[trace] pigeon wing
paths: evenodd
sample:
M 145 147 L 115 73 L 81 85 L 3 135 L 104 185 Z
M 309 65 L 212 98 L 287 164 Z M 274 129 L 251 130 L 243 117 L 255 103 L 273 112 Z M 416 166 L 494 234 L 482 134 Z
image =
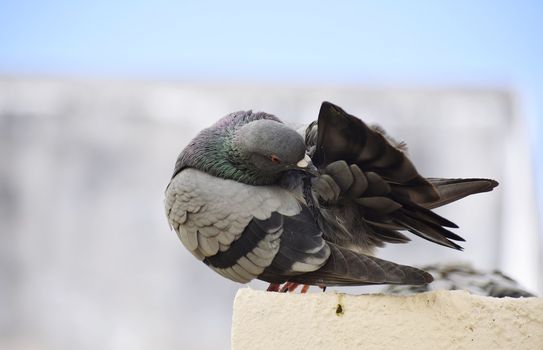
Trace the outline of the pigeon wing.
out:
M 363 254 L 358 253 L 343 247 L 330 243 L 330 256 L 325 265 L 318 270 L 290 278 L 289 281 L 302 284 L 332 286 L 349 286 L 383 284 L 400 284 L 419 285 L 429 283 L 433 281 L 433 277 L 428 273 L 420 269 L 398 264 Z
M 455 224 L 429 210 L 474 193 L 488 191 L 497 185 L 496 181 L 483 179 L 426 179 L 420 175 L 399 144 L 385 135 L 381 129 L 368 127 L 362 120 L 346 113 L 343 109 L 326 101 L 321 106 L 316 131 L 314 123 L 309 127 L 306 134 L 309 149 L 313 150 L 312 160 L 322 173 L 314 182 L 314 189 L 321 201 L 327 202 L 327 206 L 321 210 L 325 223 L 329 228 L 325 233 L 330 240 L 342 245 L 350 241 L 364 249 L 370 250 L 372 246 L 382 246 L 383 242 L 400 243 L 410 241 L 398 230 L 406 230 L 435 243 L 456 249 L 462 248 L 452 241 L 464 241 L 461 237 L 445 228 L 448 227 L 457 228 Z M 333 220 L 342 221 L 343 225 L 334 225 Z
M 373 172 L 378 175 L 384 180 L 395 187 L 395 192 L 406 196 L 416 202 L 425 202 L 439 199 L 439 195 L 433 185 L 419 174 L 412 163 L 403 151 L 392 145 L 382 131 L 371 128 L 358 118 L 347 113 L 339 107 L 328 102 L 323 102 L 319 113 L 317 142 L 313 162 L 319 168 L 323 168 L 327 165 L 339 160 L 343 160 L 350 164 L 355 164 L 365 172 Z
M 432 276 L 422 270 L 397 264 L 353 251 L 326 241 L 322 238 L 322 234 L 311 212 L 308 207 L 303 207 L 301 213 L 290 217 L 284 216 L 280 248 L 273 261 L 258 278 L 271 283 L 278 283 L 291 282 L 310 285 L 333 286 L 347 286 L 381 284 L 425 284 L 432 281 Z

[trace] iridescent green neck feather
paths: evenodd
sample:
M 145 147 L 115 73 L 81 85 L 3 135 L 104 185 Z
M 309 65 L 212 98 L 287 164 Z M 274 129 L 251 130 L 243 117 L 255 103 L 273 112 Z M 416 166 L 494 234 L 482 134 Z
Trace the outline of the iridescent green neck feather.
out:
M 249 111 L 233 113 L 219 120 L 215 125 L 200 132 L 182 152 L 179 157 L 176 164 L 173 176 L 174 176 L 185 168 L 194 168 L 218 177 L 228 179 L 253 185 L 269 185 L 277 183 L 281 177 L 281 173 L 267 173 L 250 166 L 249 160 L 245 154 L 241 151 L 235 139 L 237 130 L 244 125 L 253 121 L 263 119 L 272 120 L 280 122 L 275 116 L 264 113 L 253 113 Z

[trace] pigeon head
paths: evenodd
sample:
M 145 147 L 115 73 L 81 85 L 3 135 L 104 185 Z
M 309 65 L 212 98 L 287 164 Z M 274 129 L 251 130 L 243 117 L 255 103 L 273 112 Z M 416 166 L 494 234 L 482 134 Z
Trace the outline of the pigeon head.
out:
M 302 136 L 292 129 L 280 122 L 272 120 L 261 119 L 246 124 L 237 131 L 234 140 L 235 146 L 240 152 L 240 159 L 247 162 L 247 166 L 251 167 L 260 172 L 268 174 L 278 173 L 295 168 L 303 167 L 304 163 L 306 148 Z
M 298 133 L 284 124 L 275 116 L 260 112 L 245 111 L 233 113 L 221 119 L 213 126 L 202 131 L 183 151 L 179 157 L 174 172 L 174 176 L 183 169 L 189 167 L 195 168 L 216 176 L 255 185 L 269 185 L 277 182 L 285 171 L 296 169 L 312 172 L 312 165 L 310 158 L 306 154 L 306 149 L 303 137 Z

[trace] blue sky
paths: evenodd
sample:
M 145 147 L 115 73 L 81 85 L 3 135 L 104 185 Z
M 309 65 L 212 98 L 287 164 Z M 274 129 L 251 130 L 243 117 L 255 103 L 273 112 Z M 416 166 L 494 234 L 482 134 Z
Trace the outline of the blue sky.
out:
M 19 75 L 99 77 L 201 81 L 234 81 L 260 82 L 357 84 L 380 83 L 391 84 L 509 86 L 519 92 L 531 132 L 531 144 L 534 149 L 542 149 L 543 120 L 543 1 L 339 1 L 335 2 L 305 1 L 277 1 L 258 4 L 254 1 L 204 1 L 196 2 L 166 1 L 0 1 L 0 75 Z M 539 179 L 543 174 L 541 152 L 537 152 Z
M 82 75 L 95 75 L 207 80 L 222 79 L 339 82 L 357 83 L 371 80 L 440 82 L 444 81 L 527 84 L 536 79 L 541 80 L 543 71 L 540 62 L 543 57 L 543 2 L 500 1 L 420 1 L 338 2 L 333 6 L 315 1 L 281 2 L 255 6 L 255 2 L 201 2 L 185 3 L 177 1 L 95 1 L 86 3 L 74 1 L 5 1 L 0 1 L 0 72 Z

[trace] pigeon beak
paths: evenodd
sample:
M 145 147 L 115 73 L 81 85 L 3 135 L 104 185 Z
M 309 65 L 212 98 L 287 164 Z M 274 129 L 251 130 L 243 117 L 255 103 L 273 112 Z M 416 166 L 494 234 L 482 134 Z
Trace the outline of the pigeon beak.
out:
M 313 175 L 318 175 L 318 173 L 317 169 L 312 162 L 311 158 L 306 153 L 305 157 L 296 164 L 296 168 L 309 173 Z
M 304 155 L 306 156 L 295 165 L 299 168 L 306 168 L 311 164 L 312 166 L 312 162 L 310 156 L 306 154 Z

